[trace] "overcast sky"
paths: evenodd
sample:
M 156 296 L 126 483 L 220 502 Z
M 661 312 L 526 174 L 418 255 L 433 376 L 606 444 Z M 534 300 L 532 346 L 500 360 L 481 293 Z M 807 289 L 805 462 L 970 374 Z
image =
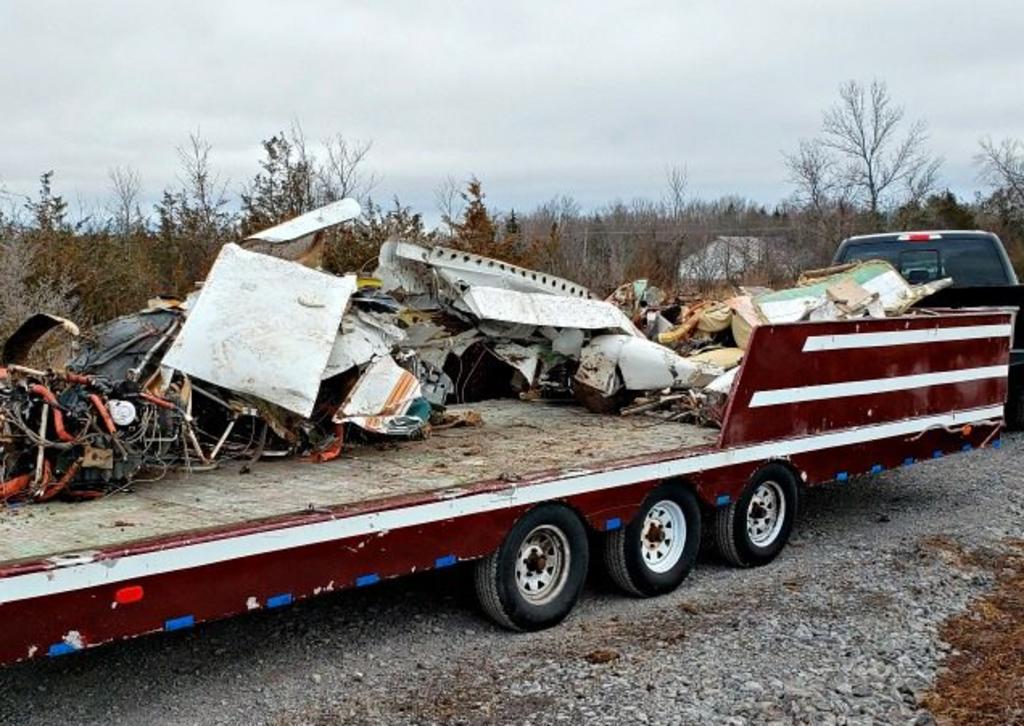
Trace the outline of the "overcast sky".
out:
M 958 193 L 978 188 L 972 159 L 981 135 L 1024 137 L 1024 8 L 1020 1 L 947 1 L 570 3 L 312 2 L 63 2 L 0 0 L 0 182 L 9 192 L 33 193 L 40 171 L 55 169 L 57 192 L 92 203 L 105 199 L 109 167 L 126 164 L 139 170 L 149 201 L 176 175 L 175 148 L 197 127 L 213 145 L 213 163 L 236 189 L 256 171 L 260 141 L 298 119 L 312 140 L 337 132 L 374 143 L 368 164 L 384 177 L 376 195 L 398 197 L 434 219 L 433 191 L 443 177 L 478 175 L 495 207 L 527 209 L 557 194 L 572 194 L 587 208 L 617 198 L 660 197 L 668 165 L 688 167 L 691 193 L 709 197 L 734 192 L 769 204 L 790 193 L 780 153 L 819 129 L 822 109 L 834 101 L 839 82 L 883 78 L 910 115 L 929 122 L 931 148 L 946 159 L 941 180 Z

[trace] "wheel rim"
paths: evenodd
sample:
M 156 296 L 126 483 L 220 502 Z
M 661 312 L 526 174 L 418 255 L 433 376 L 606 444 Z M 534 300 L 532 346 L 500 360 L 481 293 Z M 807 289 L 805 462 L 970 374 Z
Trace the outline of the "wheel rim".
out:
M 761 547 L 769 546 L 776 540 L 780 533 L 785 519 L 786 509 L 786 499 L 781 486 L 773 481 L 765 481 L 759 485 L 754 492 L 747 509 L 747 531 L 749 540 L 755 545 Z
M 556 597 L 562 591 L 568 575 L 571 557 L 568 539 L 562 530 L 552 525 L 540 525 L 532 530 L 524 539 L 519 549 L 515 571 L 517 588 L 524 599 L 535 605 L 547 603 Z
M 681 559 L 685 545 L 687 530 L 685 516 L 680 506 L 673 500 L 661 500 L 653 505 L 646 513 L 641 534 L 641 544 L 643 560 L 648 569 L 656 573 L 663 573 L 672 569 Z

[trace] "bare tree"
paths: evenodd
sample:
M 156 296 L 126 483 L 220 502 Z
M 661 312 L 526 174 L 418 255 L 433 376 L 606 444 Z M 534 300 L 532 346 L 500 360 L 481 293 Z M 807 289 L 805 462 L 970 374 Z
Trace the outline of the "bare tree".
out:
M 982 150 L 975 158 L 981 169 L 981 178 L 987 183 L 1005 193 L 1015 206 L 1024 206 L 1024 143 L 1017 139 L 1007 138 L 997 143 L 990 138 L 981 139 L 980 145 Z
M 139 202 L 142 188 L 140 176 L 137 171 L 127 166 L 114 166 L 107 172 L 111 187 L 112 197 L 109 210 L 113 218 L 115 232 L 126 237 L 145 223 L 140 209 Z
M 666 190 L 664 203 L 673 218 L 680 218 L 685 210 L 686 201 L 685 197 L 688 184 L 688 173 L 686 167 L 672 166 L 666 170 Z
M 190 133 L 188 144 L 176 148 L 183 176 L 179 178 L 198 218 L 199 224 L 209 229 L 219 227 L 224 214 L 223 209 L 227 204 L 227 181 L 221 179 L 220 175 L 212 170 L 209 159 L 212 146 L 198 131 Z
M 435 205 L 444 223 L 448 228 L 448 236 L 455 235 L 455 222 L 461 217 L 464 210 L 464 203 L 461 185 L 451 174 L 442 179 L 434 192 Z
M 867 89 L 859 82 L 852 80 L 839 87 L 840 102 L 825 112 L 820 144 L 838 155 L 839 172 L 864 201 L 872 213 L 877 214 L 902 183 L 911 196 L 921 197 L 934 187 L 941 159 L 929 155 L 926 150 L 927 132 L 925 123 L 920 120 L 912 122 L 904 135 L 899 135 L 905 116 L 904 108 L 894 104 L 884 82 L 876 80 Z
M 322 193 L 326 201 L 344 198 L 354 198 L 364 204 L 381 181 L 380 175 L 366 170 L 365 165 L 366 158 L 372 147 L 372 141 L 352 141 L 339 133 L 324 141 L 326 158 L 319 171 Z

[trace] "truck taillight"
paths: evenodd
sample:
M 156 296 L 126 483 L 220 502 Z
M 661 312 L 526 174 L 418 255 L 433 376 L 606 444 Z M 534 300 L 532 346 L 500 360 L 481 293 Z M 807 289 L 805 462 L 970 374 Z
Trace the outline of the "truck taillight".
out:
M 943 238 L 940 234 L 920 233 L 910 233 L 901 235 L 898 238 L 899 241 L 904 241 L 917 242 L 934 240 Z

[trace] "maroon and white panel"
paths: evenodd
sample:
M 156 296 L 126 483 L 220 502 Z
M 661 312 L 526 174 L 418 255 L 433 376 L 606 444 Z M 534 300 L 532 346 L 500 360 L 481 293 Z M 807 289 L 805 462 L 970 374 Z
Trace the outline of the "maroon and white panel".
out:
M 721 445 L 727 447 L 822 433 L 956 411 L 1001 408 L 1005 402 L 1013 312 L 1000 312 L 844 322 L 765 326 L 755 329 L 748 357 L 737 379 L 723 425 Z

